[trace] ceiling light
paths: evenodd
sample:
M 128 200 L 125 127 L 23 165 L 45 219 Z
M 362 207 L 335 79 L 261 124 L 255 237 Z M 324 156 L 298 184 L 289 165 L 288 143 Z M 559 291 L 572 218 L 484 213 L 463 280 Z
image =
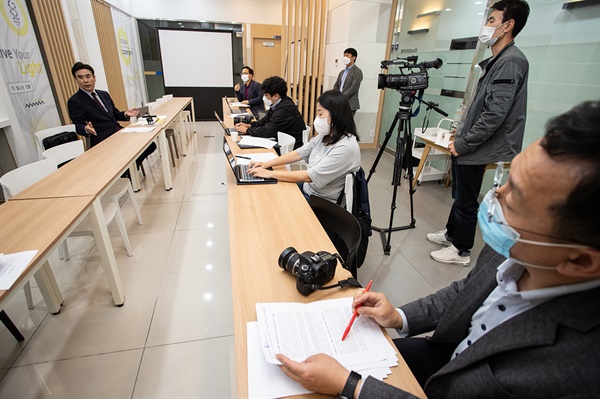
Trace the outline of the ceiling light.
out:
M 450 11 L 453 9 L 449 8 L 446 8 L 445 11 Z
M 425 33 L 429 32 L 429 29 L 427 28 L 422 28 L 424 29 L 420 29 L 410 30 L 406 33 L 410 35 L 413 34 Z
M 417 18 L 426 17 L 428 16 L 439 15 L 441 14 L 441 10 L 434 10 L 436 11 L 432 11 L 425 13 L 417 15 L 416 19 Z

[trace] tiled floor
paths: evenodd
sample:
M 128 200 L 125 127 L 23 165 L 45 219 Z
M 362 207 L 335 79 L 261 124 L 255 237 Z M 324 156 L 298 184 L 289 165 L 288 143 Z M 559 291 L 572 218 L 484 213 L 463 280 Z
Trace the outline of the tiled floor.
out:
M 114 306 L 94 242 L 91 238 L 69 239 L 71 260 L 61 262 L 56 254 L 49 260 L 66 300 L 59 315 L 49 315 L 38 290 L 34 288 L 35 309 L 27 310 L 24 295 L 18 295 L 5 308 L 27 339 L 18 344 L 4 327 L 0 325 L 0 397 L 4 399 L 23 398 L 236 398 L 236 381 L 228 230 L 226 177 L 221 148 L 221 131 L 217 123 L 198 123 L 198 131 L 190 145 L 187 157 L 180 159 L 173 175 L 174 189 L 165 192 L 158 154 L 153 155 L 144 167 L 147 173 L 142 190 L 136 194 L 145 224 L 139 227 L 129 200 L 122 207 L 134 253 L 134 257 L 128 257 L 115 225 L 109 228 L 126 294 L 126 304 L 120 308 Z M 379 234 L 371 236 L 366 262 L 359 271 L 360 282 L 374 280 L 373 289 L 387 293 L 393 303 L 401 304 L 430 293 L 467 274 L 470 268 L 441 265 L 431 260 L 428 253 L 440 247 L 425 240 L 425 233 L 442 229 L 451 204 L 450 190 L 432 181 L 420 186 L 414 195 L 416 228 L 392 233 L 390 256 L 384 255 Z M 375 226 L 388 226 L 392 193 L 391 179 L 394 158 L 384 153 L 369 184 L 371 207 Z M 407 225 L 410 221 L 407 180 L 399 188 L 393 226 Z M 362 150 L 362 164 L 368 174 L 376 155 L 376 150 Z M 478 235 L 474 251 L 475 256 L 483 245 Z

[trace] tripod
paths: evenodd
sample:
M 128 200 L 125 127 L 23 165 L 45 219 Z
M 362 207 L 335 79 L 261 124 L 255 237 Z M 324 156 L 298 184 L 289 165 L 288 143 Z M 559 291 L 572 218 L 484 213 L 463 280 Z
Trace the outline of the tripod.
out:
M 392 232 L 397 231 L 415 228 L 416 221 L 414 217 L 414 212 L 413 195 L 415 191 L 412 188 L 413 177 L 412 152 L 412 141 L 413 143 L 412 131 L 410 122 L 412 105 L 415 99 L 414 95 L 414 91 L 406 90 L 399 90 L 401 97 L 399 105 L 399 109 L 389 129 L 386 133 L 385 139 L 371 168 L 367 180 L 368 183 L 372 176 L 376 171 L 376 167 L 384 151 L 398 121 L 400 121 L 396 143 L 392 184 L 394 186 L 390 213 L 389 228 L 382 228 L 374 226 L 371 228 L 380 233 L 385 254 L 389 256 L 391 248 L 390 241 Z M 411 219 L 410 224 L 403 226 L 393 227 L 393 219 L 396 206 L 397 189 L 401 184 L 401 176 L 402 162 L 405 152 L 407 152 L 407 173 L 409 181 L 408 187 L 409 191 Z

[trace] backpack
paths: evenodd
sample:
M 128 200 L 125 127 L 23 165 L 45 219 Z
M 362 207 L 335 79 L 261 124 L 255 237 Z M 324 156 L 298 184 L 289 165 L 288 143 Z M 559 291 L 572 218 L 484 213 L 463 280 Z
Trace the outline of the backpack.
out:
M 77 134 L 74 132 L 62 132 L 51 136 L 46 137 L 41 141 L 45 151 L 53 147 L 73 141 L 78 140 Z

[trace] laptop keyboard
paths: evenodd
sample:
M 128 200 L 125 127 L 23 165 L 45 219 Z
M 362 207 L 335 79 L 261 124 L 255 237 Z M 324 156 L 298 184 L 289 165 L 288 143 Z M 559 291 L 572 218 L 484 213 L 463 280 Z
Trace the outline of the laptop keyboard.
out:
M 240 176 L 240 180 L 247 181 L 261 181 L 265 179 L 249 174 L 248 171 L 248 165 L 237 165 L 237 167 L 239 171 Z

